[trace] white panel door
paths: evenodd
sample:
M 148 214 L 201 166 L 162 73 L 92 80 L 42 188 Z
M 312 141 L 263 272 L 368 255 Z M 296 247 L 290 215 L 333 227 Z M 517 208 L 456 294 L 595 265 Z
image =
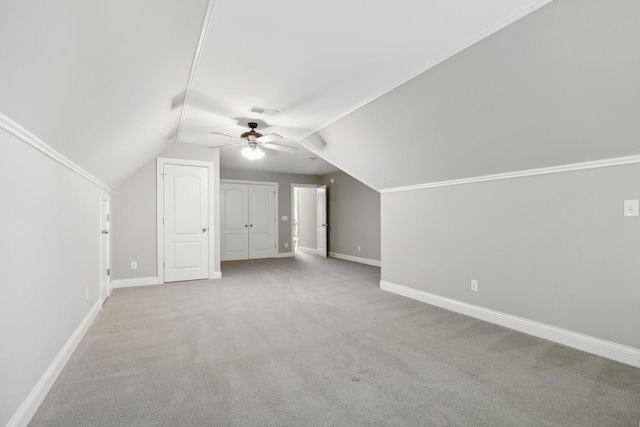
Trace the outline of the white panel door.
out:
M 110 229 L 109 204 L 109 196 L 103 195 L 100 202 L 101 241 L 100 254 L 101 252 L 100 265 L 100 294 L 101 302 L 104 302 L 108 296 L 110 277 L 110 239 L 109 235 Z
M 275 187 L 271 185 L 248 185 L 249 197 L 249 259 L 268 258 L 273 258 L 275 254 Z
M 237 184 L 221 183 L 220 187 L 221 195 L 220 199 L 221 205 L 221 243 L 222 261 L 239 260 L 244 260 L 248 259 L 249 252 L 248 247 L 248 230 L 249 222 L 248 215 L 249 211 L 248 206 L 248 188 L 246 184 Z
M 204 167 L 165 164 L 164 169 L 164 238 L 165 260 L 165 282 L 202 279 L 208 278 L 208 235 L 209 231 L 208 218 L 208 169 Z
M 326 186 L 317 187 L 317 253 L 323 257 L 327 257 L 327 230 L 328 226 L 327 221 L 326 196 Z

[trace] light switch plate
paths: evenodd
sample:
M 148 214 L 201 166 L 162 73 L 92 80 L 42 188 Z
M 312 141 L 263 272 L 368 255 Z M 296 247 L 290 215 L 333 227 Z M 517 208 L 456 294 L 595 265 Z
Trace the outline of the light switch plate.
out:
M 627 217 L 639 216 L 639 200 L 625 200 L 624 203 L 624 216 Z
M 287 221 L 288 220 L 288 216 L 282 216 L 281 220 L 283 221 Z

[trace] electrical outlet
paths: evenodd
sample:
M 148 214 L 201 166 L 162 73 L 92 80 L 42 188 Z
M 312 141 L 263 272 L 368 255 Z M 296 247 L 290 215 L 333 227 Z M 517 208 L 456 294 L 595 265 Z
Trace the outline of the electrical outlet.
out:
M 284 246 L 286 247 L 284 248 L 288 248 L 289 246 L 288 242 L 285 242 Z
M 361 249 L 361 246 L 358 246 L 358 250 L 360 253 Z
M 86 293 L 85 291 L 86 297 L 87 302 L 89 298 L 89 287 L 86 287 Z
M 478 287 L 478 280 L 471 280 L 471 290 L 475 292 L 478 292 L 479 288 Z
M 132 270 L 136 270 L 138 266 L 137 267 L 137 263 L 136 261 L 132 261 L 131 264 L 131 268 Z

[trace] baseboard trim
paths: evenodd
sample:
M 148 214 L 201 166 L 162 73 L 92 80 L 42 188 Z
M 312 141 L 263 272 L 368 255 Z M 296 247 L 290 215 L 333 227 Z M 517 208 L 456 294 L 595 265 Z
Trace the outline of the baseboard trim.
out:
M 315 253 L 317 254 L 318 252 L 317 248 L 311 248 L 298 245 L 297 248 L 308 252 Z
M 161 284 L 160 279 L 156 276 L 151 277 L 145 277 L 129 279 L 112 280 L 112 288 L 116 289 L 119 288 L 123 288 L 143 286 L 156 285 Z
M 55 382 L 62 370 L 102 308 L 102 303 L 97 301 L 67 341 L 43 375 L 34 387 L 13 416 L 8 423 L 6 427 L 20 427 L 27 426 Z
M 389 282 L 380 280 L 380 289 L 466 315 L 555 342 L 616 361 L 640 368 L 640 349 L 634 348 L 542 323 L 481 307 Z
M 222 277 L 222 272 L 220 271 L 214 271 L 212 279 L 221 279 Z
M 285 258 L 294 257 L 294 256 L 293 252 L 287 252 L 283 253 L 277 253 L 275 257 L 278 258 Z
M 377 260 L 370 259 L 358 257 L 331 252 L 328 253 L 329 257 L 331 257 L 349 261 L 360 263 L 377 267 L 381 267 L 381 261 Z

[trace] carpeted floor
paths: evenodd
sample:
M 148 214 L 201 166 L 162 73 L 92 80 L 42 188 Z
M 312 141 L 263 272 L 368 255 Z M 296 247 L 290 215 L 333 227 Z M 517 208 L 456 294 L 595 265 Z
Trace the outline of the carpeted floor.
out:
M 640 369 L 631 367 L 379 290 L 379 268 L 301 253 L 297 258 L 223 262 L 223 279 L 115 290 L 29 425 L 66 426 L 352 426 L 638 426 L 640 419 Z

